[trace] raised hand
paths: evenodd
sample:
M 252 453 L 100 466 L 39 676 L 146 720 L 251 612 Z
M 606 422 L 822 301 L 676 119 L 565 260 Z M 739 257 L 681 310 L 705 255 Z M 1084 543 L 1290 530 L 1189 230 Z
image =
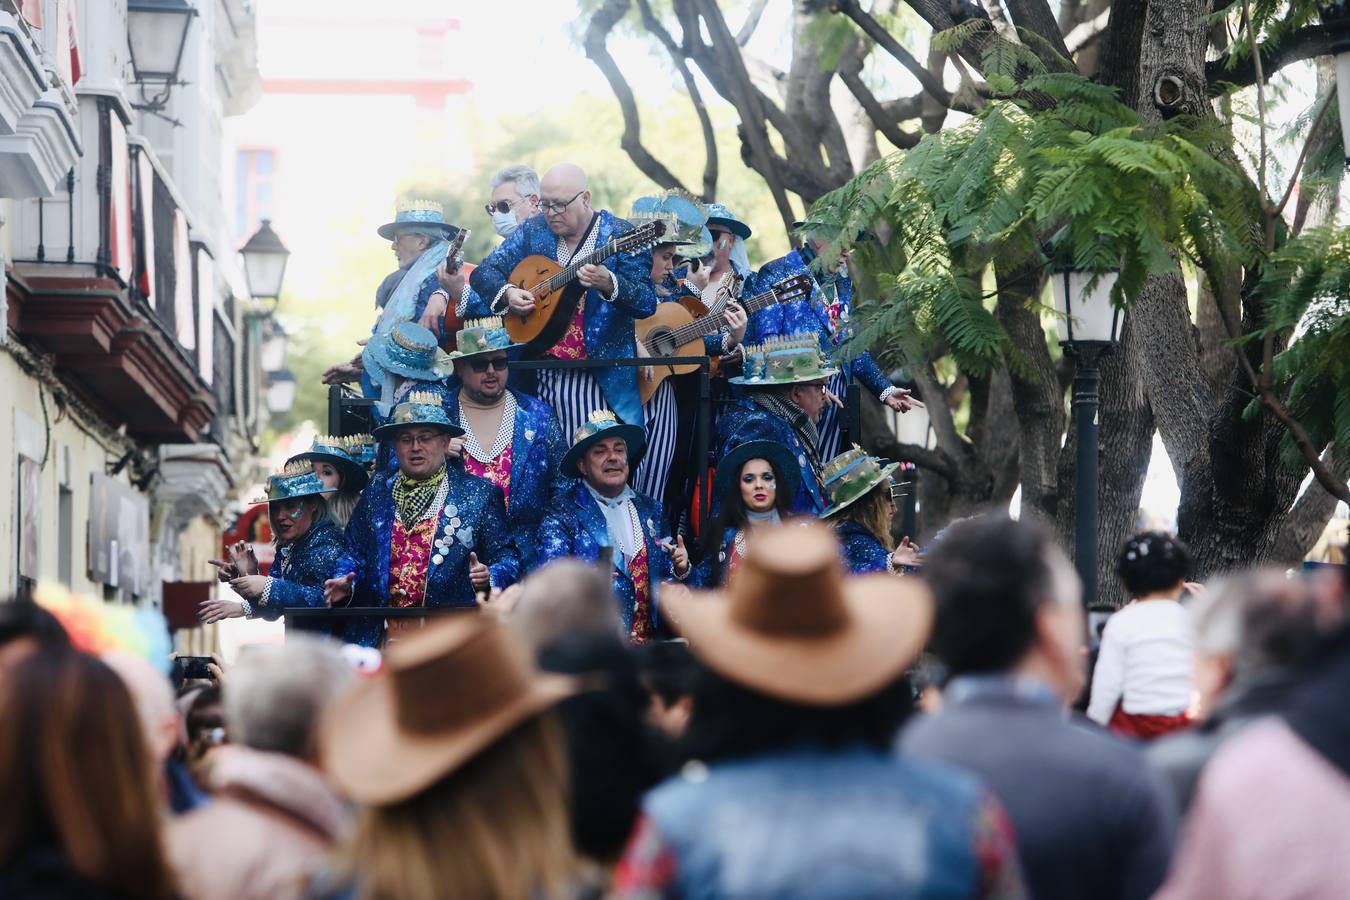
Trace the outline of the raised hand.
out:
M 690 568 L 689 554 L 684 542 L 683 535 L 678 535 L 674 544 L 668 541 L 662 542 L 662 547 L 671 555 L 673 568 L 676 575 L 682 578 L 687 574 Z
M 910 390 L 898 388 L 886 398 L 885 404 L 892 409 L 901 413 L 907 412 L 913 408 L 925 408 L 925 404 L 913 396 Z
M 268 581 L 267 576 L 256 575 L 245 575 L 231 580 L 230 584 L 232 589 L 243 598 L 250 601 L 254 601 L 261 598 Z
M 491 587 L 490 571 L 487 566 L 479 562 L 475 552 L 470 552 L 469 559 L 469 573 L 470 581 L 476 593 L 482 593 L 488 591 Z
M 244 617 L 243 604 L 238 601 L 226 599 L 211 599 L 199 605 L 198 617 L 202 622 L 209 624 L 229 618 Z
M 326 580 L 324 584 L 324 597 L 328 607 L 345 605 L 351 600 L 353 592 L 354 573 L 349 573 L 339 578 Z
M 891 556 L 892 564 L 897 568 L 901 566 L 916 567 L 921 567 L 923 562 L 921 552 L 918 546 L 913 543 L 907 535 L 902 538 L 900 543 L 893 552 Z

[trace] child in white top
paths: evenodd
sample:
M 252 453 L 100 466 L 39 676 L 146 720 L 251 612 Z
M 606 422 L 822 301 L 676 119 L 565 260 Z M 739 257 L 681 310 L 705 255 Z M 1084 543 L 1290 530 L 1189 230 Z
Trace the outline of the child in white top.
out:
M 1125 544 L 1117 568 L 1134 600 L 1109 618 L 1102 636 L 1087 713 L 1088 717 L 1124 736 L 1147 740 L 1190 724 L 1186 713 L 1191 704 L 1193 688 L 1193 645 L 1188 611 L 1178 600 L 1187 588 L 1186 579 L 1192 560 L 1184 544 L 1168 533 L 1143 531 Z

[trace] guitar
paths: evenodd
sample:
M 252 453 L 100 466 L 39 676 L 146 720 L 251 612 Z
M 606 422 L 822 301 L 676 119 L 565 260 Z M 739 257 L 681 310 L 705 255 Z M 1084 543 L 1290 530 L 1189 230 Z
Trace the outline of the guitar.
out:
M 679 356 L 705 356 L 702 337 L 717 332 L 725 323 L 725 312 L 695 318 L 681 303 L 672 301 L 659 304 L 653 316 L 635 322 L 635 336 L 652 357 Z M 775 303 L 783 303 L 811 294 L 815 281 L 808 275 L 796 275 L 776 283 L 769 290 L 755 296 L 738 300 L 739 305 L 750 315 Z M 686 374 L 699 368 L 694 363 L 670 366 L 653 366 L 653 378 L 649 381 L 640 378 L 639 389 L 642 402 L 646 402 L 665 378 L 675 374 Z M 724 294 L 733 297 L 737 286 L 735 276 L 729 273 L 723 277 L 718 290 L 718 303 Z
M 459 297 L 450 297 L 448 301 L 442 324 L 442 347 L 447 350 L 454 349 L 455 335 L 463 326 L 463 320 L 455 313 Z M 463 247 L 471 233 L 471 229 L 460 228 L 450 242 L 448 247 L 445 261 L 447 273 L 452 275 L 458 272 L 463 264 Z
M 523 317 L 517 314 L 504 315 L 504 324 L 513 341 L 526 344 L 525 352 L 533 356 L 553 346 L 565 333 L 585 292 L 584 288 L 575 282 L 579 269 L 586 264 L 598 264 L 619 253 L 640 251 L 654 245 L 667 230 L 663 221 L 654 221 L 612 238 L 609 242 L 575 258 L 565 268 L 544 255 L 530 255 L 515 266 L 509 278 L 511 284 L 529 291 L 535 299 L 535 309 Z

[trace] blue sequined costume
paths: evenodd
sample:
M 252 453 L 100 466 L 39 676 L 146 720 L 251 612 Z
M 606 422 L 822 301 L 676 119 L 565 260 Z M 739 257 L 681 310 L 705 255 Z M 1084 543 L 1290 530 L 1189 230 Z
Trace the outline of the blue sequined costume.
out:
M 834 525 L 836 536 L 840 543 L 843 556 L 849 571 L 853 574 L 887 572 L 890 553 L 872 533 L 858 522 L 850 520 L 838 520 Z
M 267 620 L 277 620 L 286 608 L 325 608 L 324 584 L 326 580 L 340 577 L 353 570 L 354 562 L 341 530 L 333 521 L 325 520 L 315 524 L 296 541 L 278 548 L 276 558 L 270 572 L 271 579 L 266 602 L 260 600 L 253 603 L 256 613 Z
M 475 552 L 481 562 L 488 566 L 494 587 L 505 587 L 517 581 L 521 574 L 520 557 L 511 539 L 501 492 L 493 485 L 452 465 L 446 466 L 449 490 L 438 516 L 437 532 L 447 527 L 450 533 L 439 539 L 449 542 L 449 548 L 429 558 L 425 605 L 433 607 L 476 607 L 477 603 L 468 573 L 470 551 Z M 389 595 L 390 557 L 395 511 L 392 488 L 397 473 L 377 473 L 358 502 L 347 528 L 347 541 L 355 556 L 353 606 L 386 606 Z M 384 619 L 359 618 L 350 619 L 345 640 L 366 646 L 379 646 L 383 637 Z M 455 518 L 462 522 L 457 528 L 452 524 Z
M 716 425 L 720 458 L 740 444 L 756 440 L 767 440 L 786 446 L 797 460 L 801 474 L 800 486 L 790 509 L 794 513 L 817 515 L 826 508 L 821 483 L 801 441 L 790 423 L 781 417 L 770 412 L 749 399 L 741 399 L 724 410 L 718 418 Z
M 577 481 L 573 490 L 545 516 L 540 530 L 539 559 L 541 564 L 557 559 L 571 557 L 590 562 L 598 561 L 600 549 L 611 545 L 605 517 L 584 483 Z M 663 517 L 661 504 L 641 494 L 635 494 L 632 500 L 637 510 L 643 533 L 650 575 L 650 627 L 654 632 L 658 625 L 658 584 L 674 578 L 670 555 L 659 545 Z M 633 614 L 635 599 L 633 583 L 628 574 L 621 555 L 615 547 L 612 585 L 626 634 L 634 631 Z
M 727 563 L 732 558 L 736 533 L 738 529 L 734 526 L 728 526 L 724 529 L 722 539 L 694 568 L 686 582 L 689 586 L 709 589 L 721 587 L 725 584 Z
M 630 358 L 636 355 L 633 320 L 652 316 L 657 301 L 651 279 L 652 258 L 649 249 L 638 252 L 615 254 L 602 264 L 617 276 L 618 289 L 608 301 L 593 289 L 586 292 L 583 323 L 586 355 L 590 360 Z M 526 221 L 471 272 L 470 283 L 478 298 L 466 308 L 469 317 L 483 317 L 503 312 L 504 299 L 499 297 L 513 269 L 527 256 L 540 255 L 556 261 L 558 238 L 549 228 L 542 213 Z M 601 388 L 606 403 L 624 423 L 643 424 L 635 367 L 592 369 L 592 375 Z M 632 230 L 631 224 L 602 209 L 595 224 L 597 248 L 614 237 Z M 497 304 L 496 312 L 488 307 Z
M 513 541 L 519 552 L 524 572 L 532 571 L 537 565 L 539 528 L 545 513 L 574 486 L 575 480 L 561 475 L 561 460 L 567 449 L 552 409 L 536 398 L 511 390 L 517 404 L 511 448 L 510 493 L 507 503 L 507 520 Z M 451 422 L 460 422 L 459 398 L 461 387 L 456 385 L 450 388 L 445 405 Z

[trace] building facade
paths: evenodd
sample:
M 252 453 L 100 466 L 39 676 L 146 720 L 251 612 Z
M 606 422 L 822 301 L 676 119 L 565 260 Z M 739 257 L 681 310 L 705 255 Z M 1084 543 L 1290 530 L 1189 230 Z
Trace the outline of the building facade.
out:
M 260 94 L 253 7 L 249 0 L 192 0 L 177 82 L 168 87 L 137 83 L 129 48 L 127 0 L 0 0 L 0 251 L 4 264 L 3 316 L 7 327 L 0 353 L 0 492 L 9 510 L 0 521 L 0 594 L 18 593 L 37 579 L 52 579 L 111 601 L 183 607 L 212 588 L 208 559 L 216 556 L 240 491 L 258 482 L 257 438 L 266 416 L 261 397 L 260 337 L 266 332 L 267 309 L 250 297 L 237 254 L 237 233 L 258 223 L 236 223 L 224 166 L 235 161 L 235 147 L 227 146 L 225 120 L 248 110 Z

